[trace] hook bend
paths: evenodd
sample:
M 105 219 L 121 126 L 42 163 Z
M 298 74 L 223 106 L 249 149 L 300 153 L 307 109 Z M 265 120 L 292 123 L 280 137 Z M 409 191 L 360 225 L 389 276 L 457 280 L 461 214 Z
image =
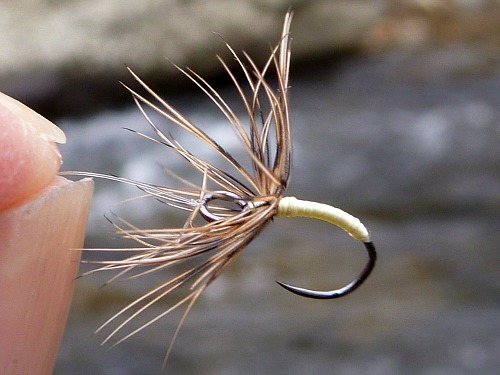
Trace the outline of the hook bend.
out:
M 377 256 L 375 246 L 370 240 L 368 232 L 362 223 L 358 219 L 342 210 L 328 205 L 315 202 L 305 201 L 299 200 L 293 197 L 285 197 L 280 200 L 277 217 L 304 217 L 322 220 L 333 224 L 343 229 L 354 238 L 363 242 L 368 253 L 369 260 L 360 274 L 354 281 L 343 287 L 335 290 L 327 291 L 319 291 L 298 287 L 279 281 L 276 282 L 288 291 L 304 297 L 319 299 L 329 299 L 338 298 L 349 294 L 355 290 L 368 278 L 375 266 Z

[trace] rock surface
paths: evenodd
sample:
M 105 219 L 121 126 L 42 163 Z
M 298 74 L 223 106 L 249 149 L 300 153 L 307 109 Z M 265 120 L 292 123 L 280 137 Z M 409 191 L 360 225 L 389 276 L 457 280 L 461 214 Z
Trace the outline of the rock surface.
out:
M 69 81 L 79 83 L 91 80 L 116 80 L 124 75 L 123 64 L 127 64 L 146 75 L 172 72 L 166 58 L 180 65 L 187 65 L 203 73 L 220 68 L 216 58 L 206 59 L 208 51 L 222 52 L 225 45 L 212 32 L 218 33 L 228 42 L 241 49 L 262 51 L 260 57 L 268 55 L 268 48 L 261 48 L 278 39 L 283 18 L 289 5 L 289 1 L 191 1 L 187 2 L 146 0 L 142 1 L 59 1 L 25 0 L 20 1 L 3 1 L 0 7 L 1 54 L 0 59 L 0 86 L 2 90 L 23 96 L 30 101 L 59 90 Z M 292 4 L 297 11 L 293 27 L 295 32 L 303 35 L 295 46 L 295 54 L 299 56 L 328 52 L 360 44 L 363 34 L 381 17 L 382 1 L 296 1 Z
M 166 58 L 182 66 L 187 65 L 204 75 L 216 75 L 222 67 L 212 56 L 216 53 L 228 55 L 221 40 L 212 33 L 217 33 L 238 50 L 245 49 L 258 61 L 268 54 L 268 43 L 275 43 L 278 39 L 284 14 L 290 5 L 296 13 L 292 24 L 294 61 L 310 60 L 347 50 L 360 49 L 378 51 L 393 47 L 418 48 L 436 43 L 465 42 L 482 45 L 481 55 L 498 56 L 498 21 L 500 5 L 498 1 L 480 0 L 470 2 L 455 0 L 400 1 L 380 0 L 327 0 L 309 1 L 261 0 L 165 1 L 147 0 L 143 1 L 99 0 L 79 1 L 5 0 L 0 3 L 0 90 L 12 95 L 49 114 L 59 115 L 75 109 L 94 108 L 100 102 L 125 93 L 117 88 L 116 82 L 128 76 L 122 64 L 130 65 L 151 83 L 172 77 L 173 70 Z M 169 87 L 184 84 L 178 83 L 168 81 Z

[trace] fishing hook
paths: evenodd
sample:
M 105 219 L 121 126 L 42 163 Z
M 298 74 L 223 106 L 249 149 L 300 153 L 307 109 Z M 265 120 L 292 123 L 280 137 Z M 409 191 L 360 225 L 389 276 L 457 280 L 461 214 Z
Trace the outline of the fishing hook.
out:
M 294 286 L 280 281 L 276 281 L 280 286 L 293 293 L 305 297 L 317 299 L 330 299 L 339 298 L 351 293 L 355 290 L 368 278 L 375 266 L 377 257 L 375 246 L 371 240 L 370 242 L 368 231 L 358 219 L 342 210 L 325 204 L 314 202 L 299 200 L 293 197 L 285 197 L 280 199 L 277 216 L 280 217 L 304 217 L 322 220 L 333 224 L 343 229 L 355 239 L 362 241 L 368 253 L 369 260 L 360 274 L 354 281 L 341 288 L 329 291 L 318 291 Z M 206 221 L 210 222 L 223 219 L 223 217 L 212 213 L 208 208 L 208 203 L 213 200 L 219 200 L 234 203 L 240 207 L 242 212 L 257 207 L 251 202 L 246 200 L 234 193 L 225 191 L 215 191 L 210 193 L 206 193 L 201 201 L 200 214 Z
M 344 287 L 330 291 L 317 291 L 294 286 L 277 280 L 277 283 L 282 287 L 291 292 L 304 297 L 320 299 L 330 299 L 342 297 L 356 290 L 368 277 L 371 273 L 375 265 L 377 256 L 374 244 L 371 242 L 368 231 L 362 223 L 355 217 L 340 209 L 325 204 L 314 202 L 299 200 L 294 197 L 285 197 L 280 199 L 277 217 L 303 217 L 317 219 L 325 221 L 335 225 L 346 231 L 352 237 L 363 242 L 368 253 L 369 258 L 368 262 L 358 277 L 353 281 Z

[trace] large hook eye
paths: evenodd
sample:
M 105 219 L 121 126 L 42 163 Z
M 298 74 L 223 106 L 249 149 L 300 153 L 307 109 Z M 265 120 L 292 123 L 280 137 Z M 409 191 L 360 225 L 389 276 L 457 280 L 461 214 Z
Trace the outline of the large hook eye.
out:
M 207 222 L 211 222 L 224 219 L 224 217 L 212 213 L 208 208 L 208 203 L 213 200 L 219 200 L 234 203 L 240 207 L 242 212 L 249 208 L 248 202 L 241 197 L 234 193 L 226 191 L 215 191 L 213 192 L 206 193 L 202 199 L 202 202 L 199 210 L 200 214 Z
M 335 290 L 327 291 L 318 291 L 294 286 L 280 281 L 275 281 L 281 286 L 287 290 L 298 295 L 305 297 L 319 299 L 332 299 L 342 297 L 354 291 L 366 280 L 374 268 L 377 257 L 375 247 L 372 242 L 364 242 L 369 258 L 368 262 L 362 272 L 354 281 L 343 287 Z

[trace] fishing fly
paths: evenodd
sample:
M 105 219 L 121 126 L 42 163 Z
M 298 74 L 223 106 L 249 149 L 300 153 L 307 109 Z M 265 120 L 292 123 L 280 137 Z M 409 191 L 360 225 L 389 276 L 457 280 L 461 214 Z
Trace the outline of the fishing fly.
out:
M 163 145 L 180 156 L 199 173 L 201 183 L 197 185 L 179 178 L 186 185 L 185 189 L 160 186 L 118 177 L 84 172 L 69 173 L 110 179 L 134 185 L 147 194 L 170 206 L 187 212 L 187 218 L 182 228 L 164 229 L 141 229 L 122 219 L 113 220 L 113 225 L 121 235 L 136 242 L 137 247 L 122 249 L 130 255 L 124 259 L 95 261 L 101 265 L 87 274 L 100 271 L 117 271 L 112 280 L 134 272 L 135 277 L 181 264 L 189 260 L 188 269 L 162 282 L 113 316 L 100 327 L 98 331 L 122 319 L 103 342 L 107 342 L 144 311 L 181 288 L 187 287 L 187 295 L 152 319 L 118 340 L 116 345 L 171 312 L 183 306 L 184 311 L 166 353 L 164 366 L 181 326 L 194 303 L 207 287 L 229 266 L 260 231 L 275 217 L 302 217 L 323 220 L 339 227 L 364 244 L 368 254 L 368 262 L 358 277 L 346 286 L 329 291 L 317 291 L 277 281 L 280 286 L 300 296 L 321 299 L 339 298 L 356 290 L 370 274 L 376 263 L 376 251 L 365 226 L 355 217 L 339 209 L 327 205 L 284 196 L 289 180 L 292 143 L 290 132 L 289 106 L 290 30 L 292 15 L 290 10 L 285 17 L 281 37 L 261 69 L 244 51 L 241 58 L 226 42 L 226 47 L 241 69 L 245 84 L 239 82 L 236 75 L 222 59 L 217 57 L 237 90 L 245 111 L 245 118 L 239 117 L 212 85 L 190 68 L 175 67 L 202 90 L 232 125 L 250 161 L 248 168 L 228 152 L 215 140 L 156 93 L 129 68 L 130 73 L 148 95 L 143 95 L 127 86 L 136 104 L 153 130 L 153 135 L 137 134 Z M 148 113 L 152 110 L 203 141 L 239 173 L 237 177 L 212 163 L 200 158 L 183 146 L 169 134 L 162 132 Z

